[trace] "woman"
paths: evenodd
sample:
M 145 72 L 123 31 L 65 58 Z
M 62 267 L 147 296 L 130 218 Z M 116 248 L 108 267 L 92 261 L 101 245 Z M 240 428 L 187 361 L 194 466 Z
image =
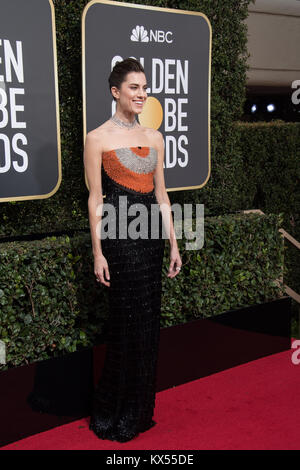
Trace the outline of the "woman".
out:
M 84 152 L 84 162 L 89 188 L 88 209 L 96 280 L 109 288 L 109 323 L 105 362 L 100 381 L 95 392 L 90 427 L 99 438 L 124 442 L 157 424 L 152 419 L 155 403 L 156 370 L 159 340 L 161 297 L 161 273 L 165 242 L 161 235 L 162 221 L 170 242 L 170 261 L 168 277 L 173 278 L 179 273 L 182 264 L 174 232 L 169 198 L 165 187 L 163 167 L 164 155 L 164 143 L 162 135 L 159 131 L 141 126 L 134 115 L 141 113 L 147 97 L 147 84 L 143 67 L 137 60 L 129 58 L 116 64 L 109 77 L 109 86 L 117 107 L 114 116 L 87 134 Z M 147 228 L 147 238 L 120 235 L 134 219 L 132 213 L 124 219 L 120 201 L 125 205 L 126 213 L 142 204 L 147 211 L 147 217 L 142 220 L 140 229 Z M 105 203 L 113 206 L 116 218 L 110 218 L 110 222 L 116 221 L 114 236 L 104 237 L 104 213 L 98 213 L 99 207 L 103 209 L 103 194 L 107 195 Z M 155 224 L 151 218 L 151 205 L 159 208 L 159 237 L 151 237 L 151 222 L 153 230 Z

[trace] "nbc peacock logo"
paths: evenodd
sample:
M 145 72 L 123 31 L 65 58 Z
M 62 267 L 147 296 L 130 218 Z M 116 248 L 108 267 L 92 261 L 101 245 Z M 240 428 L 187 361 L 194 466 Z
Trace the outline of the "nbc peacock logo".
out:
M 136 25 L 135 28 L 132 29 L 132 33 L 130 39 L 135 42 L 149 42 L 148 31 L 142 26 Z

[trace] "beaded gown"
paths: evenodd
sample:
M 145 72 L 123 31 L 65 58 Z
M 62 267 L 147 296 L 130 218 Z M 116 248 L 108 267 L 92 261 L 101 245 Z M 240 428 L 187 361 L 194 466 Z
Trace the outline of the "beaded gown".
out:
M 150 147 L 125 147 L 102 153 L 101 171 L 103 192 L 106 196 L 103 202 L 113 205 L 116 215 L 116 236 L 101 237 L 102 251 L 108 263 L 110 276 L 109 299 L 109 311 L 105 361 L 99 383 L 95 391 L 90 423 L 90 428 L 100 438 L 124 442 L 153 427 L 156 423 L 153 419 L 155 405 L 156 377 L 160 327 L 162 265 L 165 243 L 162 234 L 162 218 L 154 191 L 153 175 L 157 164 L 157 149 Z M 124 227 L 130 227 L 130 223 L 138 218 L 140 203 L 147 209 L 147 215 L 137 227 L 136 231 L 147 230 L 140 238 L 124 235 Z M 105 230 L 104 218 L 106 212 L 102 212 L 102 230 Z

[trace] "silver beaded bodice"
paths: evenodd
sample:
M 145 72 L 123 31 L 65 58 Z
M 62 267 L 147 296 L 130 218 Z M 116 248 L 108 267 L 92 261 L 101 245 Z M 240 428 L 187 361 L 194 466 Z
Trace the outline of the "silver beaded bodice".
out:
M 149 149 L 149 153 L 146 157 L 142 157 L 133 152 L 129 147 L 123 147 L 125 148 L 116 149 L 115 152 L 121 164 L 131 171 L 141 174 L 143 173 L 146 174 L 151 172 L 155 170 L 157 163 L 157 149 L 150 147 Z

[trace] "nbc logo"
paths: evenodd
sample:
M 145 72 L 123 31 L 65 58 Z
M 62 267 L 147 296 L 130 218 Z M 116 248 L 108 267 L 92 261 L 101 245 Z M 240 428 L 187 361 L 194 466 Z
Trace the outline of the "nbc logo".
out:
M 153 31 L 151 28 L 149 31 L 149 36 L 148 34 L 148 30 L 143 26 L 136 25 L 132 30 L 131 35 L 130 37 L 131 41 L 138 42 L 164 42 L 171 43 L 173 42 L 172 35 L 173 33 L 169 31 L 168 32 L 160 31 L 162 30 L 157 30 Z
M 148 31 L 143 27 L 145 26 L 138 26 L 138 25 L 134 28 L 133 28 L 131 36 L 131 41 L 132 41 L 139 42 L 137 41 L 145 42 L 149 42 Z

